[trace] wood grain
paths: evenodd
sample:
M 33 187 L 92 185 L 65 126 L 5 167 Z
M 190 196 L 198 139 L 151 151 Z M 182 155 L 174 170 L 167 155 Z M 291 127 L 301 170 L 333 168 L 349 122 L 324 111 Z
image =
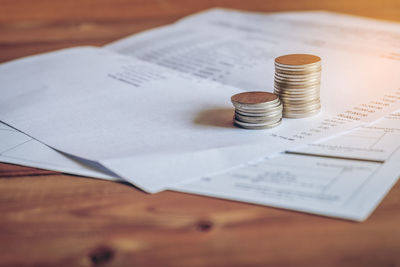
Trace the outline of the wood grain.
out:
M 241 266 L 400 266 L 400 184 L 396 185 L 369 219 L 363 223 L 357 223 L 260 206 L 167 191 L 153 195 L 146 194 L 129 185 L 61 174 L 53 172 L 0 163 L 0 266 Z M 71 0 L 65 1 L 43 0 L 0 0 L 0 61 L 6 61 L 19 57 L 76 45 L 101 45 L 129 34 L 172 22 L 181 17 L 211 7 L 220 6 L 258 11 L 266 11 L 324 9 L 390 20 L 400 20 L 400 1 L 389 0 L 381 1 L 273 0 L 221 1 L 147 0 Z

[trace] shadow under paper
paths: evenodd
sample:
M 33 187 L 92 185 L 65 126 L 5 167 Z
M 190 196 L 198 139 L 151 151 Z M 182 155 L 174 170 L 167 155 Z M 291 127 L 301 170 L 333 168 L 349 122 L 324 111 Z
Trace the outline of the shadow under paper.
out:
M 226 128 L 234 128 L 233 122 L 234 110 L 233 108 L 211 108 L 213 109 L 208 109 L 200 112 L 196 118 L 195 117 L 194 123 L 200 125 L 210 126 Z

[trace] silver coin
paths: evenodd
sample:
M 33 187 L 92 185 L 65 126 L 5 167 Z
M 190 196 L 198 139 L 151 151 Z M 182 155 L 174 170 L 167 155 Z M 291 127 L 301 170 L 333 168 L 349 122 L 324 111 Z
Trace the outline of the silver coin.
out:
M 284 102 L 286 100 L 291 100 L 289 99 L 295 100 L 311 98 L 318 98 L 320 97 L 320 93 L 318 92 L 314 92 L 316 93 L 302 93 L 304 94 L 296 93 L 297 94 L 278 93 L 281 100 L 281 102 Z
M 275 94 L 269 92 L 255 91 L 251 92 L 245 92 L 236 94 L 231 97 L 231 101 L 235 107 L 236 106 L 247 105 L 255 107 L 268 106 L 268 102 L 272 104 L 280 100 L 278 98 Z
M 295 71 L 283 70 L 276 68 L 275 69 L 275 73 L 278 73 L 284 75 L 292 75 L 296 76 L 301 75 L 317 75 L 317 73 L 320 74 L 322 70 L 321 68 L 316 70 L 310 71 Z
M 320 102 L 320 97 L 307 97 L 309 98 L 304 97 L 300 98 L 301 97 L 297 98 L 283 98 L 282 101 L 283 106 L 294 105 L 304 105 L 313 103 L 318 102 Z
M 289 89 L 305 89 L 318 87 L 319 88 L 321 83 L 320 82 L 310 83 L 309 84 L 303 83 L 283 83 L 278 81 L 274 81 L 274 88 Z
M 318 98 L 314 99 L 308 100 L 302 100 L 288 101 L 284 102 L 284 107 L 289 107 L 293 106 L 294 107 L 298 107 L 314 105 L 320 104 L 320 99 Z
M 275 73 L 282 75 L 287 75 L 294 76 L 303 75 L 307 77 L 307 76 L 320 75 L 322 70 L 322 68 L 321 67 L 312 69 L 283 69 L 279 67 L 275 67 Z
M 235 120 L 234 119 L 234 124 L 239 127 L 247 129 L 264 129 L 273 128 L 281 124 L 282 119 L 281 118 L 278 122 L 271 124 L 253 124 L 245 123 Z
M 290 69 L 288 70 L 295 69 L 311 69 L 320 68 L 321 66 L 321 62 L 311 63 L 313 64 L 297 65 L 288 65 L 275 62 L 274 64 L 276 68 L 277 67 L 283 69 Z
M 320 81 L 307 83 L 303 83 L 287 82 L 283 82 L 274 80 L 274 87 L 283 88 L 295 88 L 293 89 L 300 88 L 308 88 L 320 86 Z
M 290 88 L 274 87 L 274 92 L 278 92 L 282 94 L 304 94 L 314 92 L 320 92 L 320 87 L 302 88 Z
M 320 78 L 321 76 L 321 71 L 317 72 L 313 72 L 308 74 L 298 74 L 294 73 L 288 74 L 277 71 L 276 70 L 275 74 L 278 78 L 285 79 L 307 79 Z
M 264 108 L 260 108 L 242 107 L 237 107 L 234 109 L 246 112 L 256 112 L 260 113 L 273 111 L 278 110 L 279 110 L 283 107 L 282 106 L 281 102 L 278 102 L 280 103 L 274 106 Z
M 284 106 L 286 106 L 290 104 L 293 105 L 299 105 L 309 103 L 315 101 L 319 101 L 320 99 L 320 97 L 316 96 L 318 97 L 305 97 L 299 98 L 301 97 L 295 98 L 282 98 L 283 107 Z
M 276 101 L 260 104 L 253 105 L 238 103 L 233 103 L 234 107 L 237 108 L 241 109 L 250 110 L 264 109 L 273 108 L 280 105 L 280 101 L 278 97 Z
M 235 108 L 246 110 L 266 110 L 275 108 L 280 106 L 281 104 L 279 97 L 277 96 L 278 99 L 277 102 L 271 104 L 265 105 L 259 105 L 255 106 L 251 105 L 242 105 L 244 104 L 238 105 L 234 105 Z
M 282 117 L 282 113 L 279 114 L 279 115 L 272 117 L 262 117 L 246 116 L 242 116 L 238 114 L 235 114 L 235 120 L 237 120 L 241 122 L 250 123 L 254 123 L 261 124 L 266 123 L 270 124 L 275 122 L 281 119 Z
M 314 104 L 316 105 L 311 105 L 307 107 L 286 107 L 283 109 L 283 113 L 287 114 L 288 113 L 301 113 L 310 112 L 314 110 L 322 108 L 320 104 Z
M 277 115 L 281 113 L 283 109 L 283 107 L 282 105 L 279 109 L 269 110 L 265 112 L 261 112 L 257 111 L 256 112 L 252 111 L 246 111 L 235 109 L 235 113 L 237 113 L 244 116 L 256 116 L 260 117 L 261 116 L 268 117 Z
M 286 90 L 278 89 L 275 89 L 274 91 L 279 97 L 286 96 L 290 97 L 293 96 L 293 97 L 300 96 L 320 95 L 320 90 L 317 89 L 307 90 L 290 89 Z
M 284 84 L 279 82 L 275 82 L 274 80 L 274 88 L 280 89 L 283 90 L 293 89 L 294 90 L 304 90 L 319 89 L 321 84 L 322 83 L 318 83 L 310 85 L 294 85 Z
M 238 114 L 244 116 L 261 117 L 272 117 L 277 116 L 281 114 L 283 110 L 283 108 L 279 109 L 281 110 L 278 110 L 270 112 L 257 113 L 255 112 L 246 112 L 238 110 L 235 110 L 235 114 Z
M 297 79 L 282 79 L 275 77 L 274 80 L 274 82 L 281 84 L 298 85 L 304 85 L 317 84 L 321 84 L 321 82 L 319 78 L 315 79 L 309 79 L 303 80 Z
M 320 96 L 319 92 L 315 92 L 317 93 L 299 94 L 280 94 L 281 102 L 289 101 L 291 100 L 295 101 L 299 101 L 301 99 L 315 99 L 320 98 Z
M 290 77 L 292 78 L 283 77 L 279 77 L 279 76 L 275 74 L 274 79 L 276 81 L 282 83 L 304 83 L 308 84 L 309 83 L 313 83 L 317 82 L 320 83 L 320 77 L 312 77 L 302 78 L 298 78 Z
M 304 118 L 316 115 L 316 114 L 320 113 L 321 109 L 317 109 L 312 111 L 303 113 L 284 113 L 283 116 L 285 118 Z

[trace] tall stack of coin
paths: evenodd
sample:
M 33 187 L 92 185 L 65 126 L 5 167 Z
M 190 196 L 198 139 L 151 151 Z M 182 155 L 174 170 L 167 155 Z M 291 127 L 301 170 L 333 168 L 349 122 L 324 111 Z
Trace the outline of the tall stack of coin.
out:
M 311 116 L 319 113 L 321 108 L 320 97 L 321 58 L 317 56 L 305 54 L 291 54 L 278 57 L 275 60 L 274 93 L 278 95 L 283 105 L 283 117 L 290 118 L 301 118 Z
M 272 93 L 264 92 L 246 92 L 237 94 L 231 97 L 231 100 L 235 108 L 234 124 L 239 127 L 249 129 L 259 129 L 272 128 L 279 125 L 282 119 L 282 105 L 277 95 Z

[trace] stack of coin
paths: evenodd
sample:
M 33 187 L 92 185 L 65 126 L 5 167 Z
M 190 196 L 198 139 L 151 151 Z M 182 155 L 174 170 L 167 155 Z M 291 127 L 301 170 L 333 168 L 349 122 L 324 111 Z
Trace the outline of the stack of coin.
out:
M 274 93 L 278 95 L 283 105 L 283 117 L 290 118 L 299 118 L 308 117 L 319 113 L 321 108 L 320 97 L 321 58 L 317 56 L 305 54 L 291 54 L 278 57 L 275 60 Z
M 231 100 L 235 108 L 234 124 L 239 127 L 249 129 L 259 129 L 272 128 L 279 125 L 282 119 L 282 105 L 277 95 L 272 93 L 264 92 L 247 92 L 241 93 L 232 96 Z

